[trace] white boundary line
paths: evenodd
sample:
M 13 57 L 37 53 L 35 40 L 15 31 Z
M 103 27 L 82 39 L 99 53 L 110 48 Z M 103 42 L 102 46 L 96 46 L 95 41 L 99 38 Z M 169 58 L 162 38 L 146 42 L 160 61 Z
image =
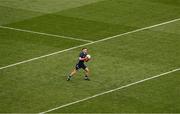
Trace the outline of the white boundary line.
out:
M 33 34 L 37 34 L 47 36 L 56 37 L 60 38 L 73 40 L 85 42 L 93 42 L 93 41 L 82 39 L 76 38 L 65 36 L 58 35 L 46 33 L 34 31 L 29 30 L 21 29 L 10 27 L 4 26 L 0 26 L 0 28 L 13 30 L 18 31 L 29 33 Z
M 153 76 L 149 78 L 143 79 L 144 80 L 137 81 L 133 83 L 128 84 L 114 89 L 107 91 L 97 94 L 94 95 L 83 99 L 72 102 L 64 105 L 58 106 L 60 107 L 53 108 L 49 110 L 42 112 L 39 113 L 42 114 L 50 112 L 58 109 L 59 109 L 69 106 L 75 104 L 85 101 L 86 101 L 93 98 L 104 95 L 105 94 L 106 94 L 119 90 L 132 86 L 143 82 L 157 78 L 171 73 L 175 72 L 180 70 L 180 68 L 178 68 L 164 73 L 162 73 L 158 75 Z
M 134 30 L 129 32 L 124 33 L 109 37 L 103 39 L 88 43 L 77 46 L 76 46 L 62 50 L 52 53 L 41 56 L 26 60 L 12 64 L 2 67 L 0 67 L 0 70 L 8 68 L 22 64 L 33 61 L 43 58 L 47 57 L 61 53 L 69 51 L 75 49 L 89 45 L 101 42 L 108 40 L 113 39 L 117 37 L 123 36 L 134 33 L 141 31 L 150 29 L 156 27 L 171 23 L 173 22 L 180 21 L 180 18 L 179 18 L 172 20 L 168 21 L 158 24 L 146 27 L 139 29 Z

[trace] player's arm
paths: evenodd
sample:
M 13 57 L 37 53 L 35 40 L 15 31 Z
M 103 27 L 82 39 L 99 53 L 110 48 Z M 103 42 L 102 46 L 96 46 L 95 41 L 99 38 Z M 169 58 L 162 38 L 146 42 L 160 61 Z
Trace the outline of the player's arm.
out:
M 83 57 L 79 57 L 80 62 L 81 61 L 83 61 L 87 60 L 87 57 L 81 58 Z
M 84 57 L 82 52 L 81 54 L 80 52 L 79 59 L 81 61 L 86 61 L 87 59 L 87 57 Z

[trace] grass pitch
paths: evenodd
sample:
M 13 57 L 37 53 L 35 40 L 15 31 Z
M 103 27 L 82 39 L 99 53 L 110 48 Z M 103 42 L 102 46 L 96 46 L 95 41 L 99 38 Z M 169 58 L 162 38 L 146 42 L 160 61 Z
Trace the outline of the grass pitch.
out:
M 0 113 L 34 113 L 43 112 L 60 106 L 69 103 L 113 89 L 125 85 L 157 75 L 171 70 L 180 68 L 180 21 L 176 21 L 168 24 L 114 38 L 114 39 L 99 42 L 86 46 L 93 59 L 88 64 L 91 71 L 91 81 L 87 82 L 83 80 L 83 71 L 79 72 L 70 82 L 66 82 L 66 77 L 77 61 L 77 56 L 80 52 L 81 48 L 71 50 L 44 58 L 0 70 Z M 150 26 L 180 18 L 180 4 L 179 0 L 82 0 L 43 0 L 45 1 L 35 0 L 31 1 L 27 0 L 19 1 L 21 0 L 2 0 L 0 3 L 0 26 L 6 26 L 14 28 L 64 36 L 88 40 L 95 41 L 141 28 Z M 179 80 L 180 70 L 173 73 L 126 88 L 82 102 L 52 111 L 58 113 L 113 113 L 128 113 L 132 112 L 141 113 L 162 112 L 171 113 L 180 112 L 180 108 L 179 90 L 180 92 Z M 67 39 L 7 29 L 0 27 L 0 68 L 9 65 L 76 46 L 88 43 L 88 42 Z

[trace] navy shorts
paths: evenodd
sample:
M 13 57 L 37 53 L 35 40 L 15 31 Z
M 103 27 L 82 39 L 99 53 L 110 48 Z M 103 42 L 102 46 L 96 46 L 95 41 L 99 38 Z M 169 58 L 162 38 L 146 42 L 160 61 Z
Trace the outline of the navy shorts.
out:
M 80 63 L 82 64 L 78 63 L 78 65 L 77 63 L 75 67 L 77 71 L 78 70 L 81 69 L 81 68 L 85 70 L 87 67 L 84 63 Z

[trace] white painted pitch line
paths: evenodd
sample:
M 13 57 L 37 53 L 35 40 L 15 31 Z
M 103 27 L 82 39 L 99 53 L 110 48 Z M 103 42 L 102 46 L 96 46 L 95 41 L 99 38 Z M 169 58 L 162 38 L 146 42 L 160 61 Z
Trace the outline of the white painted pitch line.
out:
M 123 36 L 134 33 L 139 32 L 141 31 L 150 29 L 156 27 L 160 26 L 174 22 L 179 21 L 180 19 L 180 18 L 178 18 L 173 20 L 172 20 L 158 24 L 147 27 L 146 27 L 139 29 L 124 33 L 109 37 L 103 39 L 88 43 L 77 46 L 76 46 L 62 50 L 52 53 L 41 56 L 26 60 L 12 64 L 2 67 L 0 67 L 0 70 L 8 68 L 22 64 L 36 60 L 47 57 L 61 53 L 69 51 L 75 49 L 89 45 L 101 42 L 108 40 L 113 39 L 117 37 Z
M 53 108 L 49 110 L 42 112 L 38 113 L 41 114 L 47 113 L 58 109 L 59 109 L 69 106 L 75 104 L 85 101 L 89 100 L 96 97 L 101 96 L 105 94 L 106 94 L 119 90 L 132 86 L 143 82 L 157 78 L 174 72 L 180 71 L 180 68 L 178 68 L 164 73 L 162 73 L 158 75 L 153 76 L 149 78 L 148 78 L 138 81 L 125 85 L 111 90 L 100 93 L 86 98 L 72 102 L 64 105 L 58 106 L 60 107 Z
M 93 42 L 93 41 L 82 39 L 76 38 L 65 36 L 58 35 L 46 33 L 34 31 L 22 29 L 10 27 L 4 26 L 0 26 L 0 28 L 13 30 L 23 32 L 34 34 L 42 35 L 47 36 L 56 37 L 60 38 L 73 40 L 85 42 Z

